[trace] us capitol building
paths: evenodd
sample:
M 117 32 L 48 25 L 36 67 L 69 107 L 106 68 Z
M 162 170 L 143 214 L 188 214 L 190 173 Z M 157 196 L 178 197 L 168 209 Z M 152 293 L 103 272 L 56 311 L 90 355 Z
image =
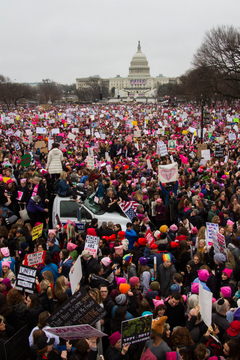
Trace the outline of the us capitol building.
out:
M 118 74 L 115 78 L 103 79 L 98 76 L 94 76 L 94 78 L 98 78 L 100 82 L 104 84 L 104 86 L 108 87 L 110 96 L 112 96 L 114 101 L 117 99 L 125 100 L 127 101 L 133 99 L 140 101 L 144 101 L 144 99 L 149 98 L 149 99 L 154 97 L 158 86 L 169 83 L 177 83 L 177 78 L 166 77 L 161 74 L 156 77 L 151 77 L 150 73 L 150 69 L 146 56 L 142 53 L 141 49 L 140 40 L 138 43 L 137 51 L 132 58 L 129 69 L 129 73 L 128 77 L 122 77 Z M 91 78 L 76 78 L 76 89 L 83 89 L 89 87 L 89 82 Z

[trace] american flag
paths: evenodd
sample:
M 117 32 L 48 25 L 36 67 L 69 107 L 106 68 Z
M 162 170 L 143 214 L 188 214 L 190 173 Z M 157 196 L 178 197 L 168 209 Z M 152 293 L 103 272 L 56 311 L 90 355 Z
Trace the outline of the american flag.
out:
M 128 218 L 132 221 L 132 220 L 136 215 L 136 210 L 139 203 L 135 201 L 123 201 L 120 203 L 120 207 L 125 214 L 126 214 Z

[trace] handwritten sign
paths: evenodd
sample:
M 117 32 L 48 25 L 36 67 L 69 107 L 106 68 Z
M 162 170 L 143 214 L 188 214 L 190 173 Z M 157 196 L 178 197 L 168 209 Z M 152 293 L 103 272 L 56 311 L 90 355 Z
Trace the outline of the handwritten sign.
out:
M 87 235 L 86 238 L 84 250 L 88 250 L 91 254 L 91 255 L 95 256 L 97 253 L 99 241 L 99 237 L 98 237 Z
M 24 264 L 27 266 L 33 266 L 39 264 L 43 264 L 45 260 L 46 251 L 41 251 L 39 252 L 38 252 L 27 254 L 25 256 Z
M 47 321 L 51 327 L 57 327 L 84 324 L 94 325 L 97 321 L 101 319 L 106 315 L 106 311 L 88 294 L 84 288 L 81 288 L 65 302 L 56 310 L 52 314 L 47 320 Z
M 150 339 L 152 322 L 152 315 L 146 315 L 148 316 L 144 316 L 128 320 L 121 323 L 121 335 L 122 347 L 126 344 L 133 344 L 144 341 Z
M 42 224 L 35 226 L 32 231 L 32 241 L 34 241 L 42 235 L 43 227 L 43 222 Z
M 70 340 L 75 340 L 80 338 L 84 338 L 89 337 L 87 338 L 96 337 L 100 337 L 107 336 L 106 334 L 98 330 L 87 324 L 85 325 L 80 325 L 66 326 L 54 328 L 48 328 L 48 330 L 47 331 L 57 336 L 58 336 L 67 341 Z

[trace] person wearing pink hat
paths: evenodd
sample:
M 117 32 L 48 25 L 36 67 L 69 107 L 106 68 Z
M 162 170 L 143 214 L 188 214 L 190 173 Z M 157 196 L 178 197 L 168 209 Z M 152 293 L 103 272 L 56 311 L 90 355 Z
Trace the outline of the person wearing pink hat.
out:
M 10 268 L 14 273 L 15 269 L 15 259 L 10 256 L 10 252 L 8 247 L 2 247 L 4 248 L 0 248 L 0 273 L 1 275 L 2 267 L 2 262 L 7 261 L 9 264 L 10 262 Z
M 0 280 L 8 278 L 10 281 L 14 281 L 16 277 L 15 276 L 15 275 L 11 269 L 10 268 L 10 262 L 6 261 L 3 261 L 1 265 L 2 265 L 1 277 Z

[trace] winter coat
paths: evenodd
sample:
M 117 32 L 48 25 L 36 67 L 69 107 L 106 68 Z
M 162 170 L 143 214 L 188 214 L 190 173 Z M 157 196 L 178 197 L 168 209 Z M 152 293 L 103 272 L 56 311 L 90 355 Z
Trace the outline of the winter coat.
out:
M 140 283 L 142 290 L 143 295 L 145 295 L 150 288 L 151 274 L 149 271 L 144 271 L 140 276 Z
M 36 326 L 37 326 L 38 321 L 38 317 L 40 313 L 44 311 L 44 310 L 41 304 L 38 305 L 32 308 L 28 309 L 27 315 L 26 318 L 26 322 L 28 326 L 29 333 L 30 333 L 32 329 Z
M 126 230 L 125 234 L 125 238 L 129 240 L 129 244 L 128 248 L 131 250 L 132 250 L 134 245 L 135 241 L 137 241 L 137 236 L 136 232 L 132 229 L 130 230 Z
M 128 353 L 127 351 L 125 355 L 122 355 L 122 353 L 111 345 L 110 344 L 104 356 L 105 360 L 128 360 L 130 359 L 129 355 L 129 351 Z
M 17 329 L 20 330 L 26 323 L 26 318 L 28 310 L 27 305 L 23 303 L 19 303 L 12 306 L 12 310 L 13 314 L 15 317 L 16 321 L 18 324 Z
M 67 190 L 70 188 L 69 185 L 68 185 L 66 180 L 61 179 L 58 184 L 58 189 L 57 191 L 58 195 L 62 196 L 66 196 Z
M 58 268 L 56 264 L 52 263 L 51 263 L 47 265 L 45 265 L 45 266 L 41 272 L 42 275 L 43 273 L 43 272 L 47 271 L 51 271 L 53 275 L 54 283 L 54 287 L 55 285 L 56 279 L 59 277 Z
M 155 210 L 156 216 L 156 220 L 162 221 L 166 219 L 167 209 L 165 205 L 161 204 L 156 204 Z
M 227 247 L 227 248 L 231 253 L 234 256 L 235 262 L 237 265 L 240 265 L 240 259 L 239 261 L 240 255 L 240 249 L 232 244 L 230 242 Z
M 62 172 L 62 168 L 63 154 L 61 150 L 57 148 L 55 148 L 51 150 L 48 155 L 47 165 L 48 171 L 51 174 L 59 174 Z
M 69 278 L 69 273 L 72 266 L 73 261 L 71 257 L 69 257 L 69 258 L 65 260 L 66 261 L 60 263 L 60 266 L 62 269 L 61 275 L 66 276 L 64 277 Z
M 30 199 L 30 200 L 27 206 L 27 211 L 32 213 L 37 214 L 40 210 L 40 212 L 44 212 L 44 208 L 42 203 L 41 200 L 39 204 L 35 203 L 33 199 Z
M 171 265 L 167 268 L 162 265 L 164 264 L 161 264 L 158 268 L 158 276 L 160 285 L 161 293 L 162 297 L 165 298 L 169 295 L 169 290 L 171 286 L 174 282 L 173 280 L 173 276 L 176 272 L 176 270 L 173 264 Z

